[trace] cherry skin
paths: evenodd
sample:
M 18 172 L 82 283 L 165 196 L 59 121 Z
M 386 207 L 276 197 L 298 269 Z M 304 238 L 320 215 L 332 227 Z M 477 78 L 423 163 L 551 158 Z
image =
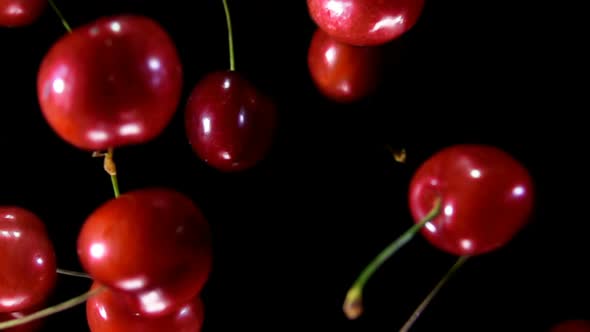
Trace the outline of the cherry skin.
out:
M 212 72 L 202 79 L 194 88 L 188 100 L 185 112 L 185 127 L 188 138 L 194 152 L 203 160 L 211 166 L 223 171 L 240 171 L 254 166 L 264 158 L 272 146 L 273 138 L 276 129 L 277 113 L 274 103 L 254 87 L 250 82 L 234 71 Z
M 425 0 L 307 0 L 308 10 L 311 18 L 321 29 L 334 38 L 344 43 L 360 46 L 372 46 L 385 44 L 401 36 L 411 29 L 417 22 L 422 13 L 425 4 Z
M 505 152 L 495 147 L 483 145 L 455 145 L 441 150 L 425 161 L 415 173 L 410 183 L 409 200 L 411 214 L 416 222 L 424 218 L 434 206 L 437 197 L 441 199 L 441 210 L 437 217 L 425 224 L 421 231 L 425 238 L 436 247 L 446 252 L 457 255 L 475 255 L 490 252 L 508 243 L 528 221 L 533 209 L 533 183 L 530 175 L 525 167 Z
M 33 332 L 40 331 L 43 325 L 43 319 L 38 319 L 27 323 L 19 325 L 1 331 L 8 332 Z M 35 312 L 43 309 L 41 305 L 36 307 L 28 308 L 24 310 L 15 312 L 5 313 L 0 313 L 0 323 L 15 319 L 21 318 L 28 315 L 32 314 Z
M 161 188 L 148 188 L 128 192 L 101 205 L 88 217 L 83 225 L 78 238 L 78 254 L 83 267 L 94 280 L 114 290 L 123 291 L 129 294 L 127 301 L 136 311 L 146 315 L 155 316 L 164 315 L 189 301 L 200 292 L 207 280 L 211 269 L 212 255 L 210 228 L 201 211 L 188 197 L 171 189 Z
M 312 80 L 321 93 L 333 101 L 344 103 L 357 101 L 367 96 L 375 90 L 380 79 L 381 59 L 381 49 L 376 47 L 368 47 L 352 46 L 338 41 L 332 38 L 320 29 L 316 29 L 311 41 L 308 53 L 308 66 Z
M 567 320 L 557 324 L 551 328 L 550 332 L 590 332 L 590 321 L 586 320 Z
M 57 280 L 56 265 L 56 257 L 53 245 L 50 240 L 44 224 L 37 215 L 21 207 L 9 206 L 2 206 L 0 210 L 0 312 L 8 313 L 22 311 L 36 306 L 46 300 L 54 289 Z
M 145 317 L 140 314 L 133 311 L 122 301 L 118 294 L 109 290 L 105 290 L 90 298 L 86 303 L 86 312 L 88 325 L 91 332 L 157 332 L 164 331 L 187 332 L 197 332 L 201 331 L 204 319 L 204 306 L 198 295 L 169 314 L 158 317 Z M 92 289 L 98 287 L 98 283 L 93 283 Z
M 24 27 L 33 24 L 42 14 L 47 6 L 47 0 L 0 0 L 0 27 Z
M 158 23 L 149 18 L 135 15 L 123 15 L 102 18 L 78 28 L 55 43 L 44 57 L 38 74 L 37 93 L 42 112 L 49 125 L 61 138 L 80 149 L 89 150 L 103 150 L 127 145 L 142 144 L 159 136 L 172 119 L 180 100 L 182 84 L 182 67 L 175 45 L 169 36 Z

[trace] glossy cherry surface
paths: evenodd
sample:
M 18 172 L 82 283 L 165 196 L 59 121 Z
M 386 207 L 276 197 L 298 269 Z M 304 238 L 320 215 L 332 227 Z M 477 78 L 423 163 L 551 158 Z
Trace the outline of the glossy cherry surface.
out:
M 554 325 L 548 332 L 590 332 L 590 320 L 567 320 Z
M 35 22 L 43 13 L 47 6 L 47 0 L 0 0 L 0 27 L 21 27 L 29 25 Z
M 0 312 L 16 312 L 31 308 L 45 301 L 54 289 L 57 277 L 56 270 L 56 258 L 54 248 L 43 223 L 37 215 L 21 207 L 5 206 L 0 208 Z
M 206 282 L 210 272 L 212 261 L 211 235 L 209 226 L 199 208 L 186 196 L 170 189 L 162 188 L 147 188 L 126 193 L 101 205 L 89 216 L 83 225 L 78 238 L 78 254 L 83 267 L 96 281 L 113 289 L 134 293 L 129 297 L 136 310 L 147 315 L 162 315 L 187 302 L 199 293 Z
M 529 220 L 533 207 L 533 183 L 530 175 L 524 166 L 507 153 L 495 147 L 483 145 L 455 145 L 441 150 L 425 161 L 415 173 L 410 184 L 409 201 L 411 213 L 416 222 L 425 217 L 434 206 L 436 197 L 441 197 L 441 211 L 436 218 L 425 224 L 421 231 L 428 241 L 442 250 L 457 255 L 474 255 L 489 252 L 506 244 L 522 229 Z
M 120 296 L 107 289 L 89 299 L 86 303 L 86 312 L 88 325 L 91 332 L 158 332 L 163 331 L 186 332 L 197 332 L 201 331 L 204 319 L 204 308 L 199 296 L 195 297 L 169 314 L 158 317 L 146 317 L 129 309 L 125 302 L 122 302 Z M 96 283 L 91 288 L 98 287 Z
M 316 29 L 311 41 L 308 51 L 308 66 L 311 77 L 318 90 L 325 96 L 335 101 L 344 103 L 357 101 L 367 96 L 375 90 L 380 79 L 381 63 L 381 49 L 377 47 L 368 47 L 352 46 L 338 41 L 334 39 L 320 29 Z
M 43 59 L 38 75 L 37 88 L 38 97 L 43 115 L 51 127 L 62 139 L 79 148 L 87 150 L 103 150 L 120 146 L 144 143 L 158 136 L 170 122 L 180 101 L 182 84 L 182 67 L 175 45 L 169 36 L 157 22 L 147 17 L 126 15 L 101 18 L 89 24 L 78 28 L 55 43 Z
M 43 326 L 43 319 L 38 319 L 30 322 L 9 328 L 1 331 L 6 332 L 35 332 L 40 331 Z M 21 318 L 27 315 L 29 315 L 39 310 L 43 309 L 42 306 L 37 306 L 20 311 L 5 313 L 0 312 L 0 323 L 11 320 Z
M 422 13 L 425 4 L 425 0 L 307 0 L 309 14 L 317 26 L 333 37 L 345 43 L 360 46 L 381 45 L 391 41 L 401 36 L 411 29 L 417 22 Z
M 235 71 L 212 72 L 202 79 L 194 88 L 188 101 L 185 112 L 185 126 L 187 135 L 192 148 L 197 155 L 211 166 L 223 171 L 237 171 L 252 167 L 265 158 L 272 145 L 277 123 L 277 113 L 274 103 L 257 89 L 248 81 Z

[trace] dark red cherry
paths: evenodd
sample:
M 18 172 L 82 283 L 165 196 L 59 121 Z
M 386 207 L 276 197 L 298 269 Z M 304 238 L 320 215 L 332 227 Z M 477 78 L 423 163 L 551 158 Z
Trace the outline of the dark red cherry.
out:
M 417 22 L 422 13 L 425 4 L 425 0 L 307 0 L 309 14 L 315 23 L 328 34 L 342 42 L 359 46 L 382 45 L 399 37 L 411 29 Z
M 263 159 L 271 148 L 277 120 L 276 108 L 273 102 L 254 87 L 250 82 L 234 71 L 223 71 L 211 73 L 202 79 L 194 88 L 188 101 L 185 113 L 185 126 L 187 135 L 192 148 L 199 157 L 213 167 L 223 171 L 237 171 L 252 167 Z
M 21 27 L 29 25 L 35 22 L 42 14 L 47 6 L 47 0 L 0 0 L 0 27 Z
M 312 80 L 321 93 L 332 100 L 344 103 L 357 101 L 372 93 L 376 88 L 380 77 L 381 65 L 381 48 L 353 46 L 338 41 L 332 38 L 320 29 L 316 29 L 311 41 L 310 47 L 308 51 L 308 66 Z
M 30 322 L 9 328 L 1 331 L 6 332 L 35 332 L 40 331 L 43 325 L 43 319 L 38 319 Z M 15 312 L 5 313 L 0 312 L 0 323 L 15 319 L 18 319 L 31 314 L 42 309 L 43 309 L 42 306 L 33 307 L 20 311 Z
M 557 324 L 553 326 L 549 332 L 590 332 L 590 321 L 586 320 L 567 320 Z
M 211 269 L 212 255 L 210 228 L 201 211 L 189 198 L 182 194 L 166 188 L 147 188 L 128 192 L 107 202 L 95 210 L 87 219 L 83 225 L 78 238 L 78 254 L 83 267 L 96 281 L 110 288 L 131 293 L 127 300 L 137 311 L 147 315 L 164 315 L 190 300 L 200 292 L 207 280 Z
M 533 207 L 533 183 L 530 175 L 524 166 L 507 153 L 495 147 L 483 145 L 455 145 L 441 150 L 425 161 L 415 173 L 411 181 L 409 195 L 410 210 L 416 222 L 424 218 L 434 206 L 437 197 L 441 198 L 441 210 L 437 217 L 425 224 L 421 231 L 428 241 L 443 251 L 458 255 L 473 255 L 487 253 L 508 243 L 529 220 Z
M 109 290 L 105 290 L 90 298 L 86 303 L 86 312 L 88 325 L 91 332 L 158 332 L 163 331 L 186 332 L 197 332 L 201 331 L 204 319 L 204 306 L 198 295 L 172 312 L 166 315 L 158 317 L 146 317 L 132 310 L 120 299 L 119 295 Z M 98 284 L 94 283 L 92 288 L 96 288 Z
M 0 312 L 10 313 L 28 309 L 36 306 L 46 300 L 54 289 L 57 277 L 56 268 L 56 258 L 54 248 L 43 223 L 37 215 L 21 207 L 7 206 L 0 208 Z
M 182 82 L 182 67 L 175 45 L 169 36 L 157 22 L 143 16 L 114 16 L 102 18 L 78 28 L 55 43 L 43 59 L 38 75 L 37 91 L 42 113 L 51 127 L 62 139 L 79 148 L 89 150 L 103 150 L 120 146 L 144 143 L 158 136 L 170 122 L 180 101 Z

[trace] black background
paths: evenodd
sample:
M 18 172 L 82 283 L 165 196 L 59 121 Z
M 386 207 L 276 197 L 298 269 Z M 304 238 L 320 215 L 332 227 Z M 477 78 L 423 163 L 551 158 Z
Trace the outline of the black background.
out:
M 184 65 L 185 89 L 177 117 L 157 140 L 141 146 L 121 148 L 115 154 L 122 191 L 151 186 L 168 186 L 190 195 L 200 205 L 214 229 L 215 269 L 203 294 L 207 315 L 204 331 L 254 330 L 273 331 L 316 328 L 343 331 L 395 331 L 456 259 L 435 249 L 418 236 L 378 272 L 366 288 L 366 314 L 357 321 L 347 321 L 340 308 L 347 289 L 365 264 L 387 244 L 411 225 L 407 204 L 407 185 L 414 170 L 436 150 L 454 143 L 489 143 L 504 149 L 528 166 L 538 187 L 534 220 L 506 248 L 470 261 L 443 290 L 414 327 L 414 331 L 544 331 L 555 322 L 570 318 L 588 318 L 588 294 L 584 216 L 571 213 L 584 207 L 570 199 L 577 196 L 570 188 L 584 165 L 574 162 L 575 142 L 557 131 L 569 128 L 557 125 L 567 118 L 563 109 L 551 108 L 553 96 L 544 84 L 550 64 L 537 53 L 533 7 L 516 6 L 515 2 L 429 1 L 419 24 L 404 37 L 386 47 L 390 58 L 380 90 L 372 97 L 351 105 L 332 104 L 315 90 L 306 68 L 307 47 L 315 27 L 303 1 L 229 1 L 233 21 L 237 70 L 275 99 L 280 111 L 280 130 L 268 159 L 250 171 L 226 175 L 209 168 L 192 153 L 184 134 L 181 111 L 192 87 L 206 72 L 228 68 L 226 27 L 221 0 L 191 1 L 56 1 L 73 28 L 104 15 L 127 13 L 145 14 L 159 21 L 175 40 Z M 65 31 L 49 7 L 37 23 L 27 28 L 0 29 L 2 75 L 0 79 L 0 137 L 1 159 L 0 204 L 15 204 L 31 209 L 45 220 L 56 249 L 60 267 L 80 270 L 75 244 L 83 220 L 95 208 L 113 195 L 101 161 L 62 142 L 47 126 L 38 107 L 35 88 L 37 70 L 44 53 Z M 87 330 L 83 305 L 46 319 L 47 331 Z M 61 276 L 52 304 L 86 291 L 89 281 Z M 408 162 L 396 163 L 384 145 L 407 148 Z

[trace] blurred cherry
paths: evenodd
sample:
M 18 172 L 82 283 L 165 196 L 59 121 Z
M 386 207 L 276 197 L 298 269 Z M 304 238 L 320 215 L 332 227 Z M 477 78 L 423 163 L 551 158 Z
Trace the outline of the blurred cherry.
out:
M 48 4 L 47 0 L 0 0 L 0 27 L 21 27 L 30 25 L 36 21 L 41 16 Z
M 167 315 L 156 317 L 146 317 L 132 310 L 121 299 L 120 295 L 109 290 L 105 290 L 89 299 L 86 303 L 86 312 L 88 325 L 91 332 L 158 332 L 163 331 L 186 332 L 200 332 L 204 321 L 204 308 L 199 296 L 197 296 Z M 95 283 L 91 288 L 95 288 L 99 285 Z
M 565 320 L 553 326 L 548 332 L 590 332 L 590 320 Z
M 171 189 L 159 188 L 146 188 L 125 193 L 101 205 L 89 216 L 83 225 L 78 238 L 78 254 L 83 267 L 96 281 L 110 288 L 131 293 L 128 302 L 145 315 L 164 315 L 190 300 L 200 292 L 207 280 L 211 269 L 212 255 L 210 228 L 201 211 L 188 197 Z
M 0 207 L 0 312 L 10 313 L 28 309 L 36 306 L 46 300 L 54 289 L 57 277 L 56 268 L 56 258 L 53 245 L 49 238 L 45 226 L 38 216 L 24 208 L 11 206 Z
M 320 29 L 316 29 L 311 41 L 308 53 L 308 66 L 312 80 L 323 95 L 335 101 L 344 103 L 357 101 L 372 93 L 377 87 L 380 78 L 381 66 L 381 49 L 377 47 L 366 47 L 354 46 L 340 42 L 332 38 Z
M 199 82 L 192 91 L 186 107 L 185 116 L 185 123 L 187 135 L 192 148 L 197 155 L 211 166 L 223 171 L 237 171 L 252 167 L 262 160 L 271 148 L 276 127 L 277 113 L 275 106 L 271 100 L 260 92 L 248 81 L 235 71 L 230 70 L 210 73 Z
M 102 18 L 78 28 L 55 43 L 44 57 L 38 74 L 37 91 L 42 113 L 51 127 L 61 138 L 80 149 L 93 150 L 102 150 L 128 145 L 144 143 L 157 137 L 170 122 L 180 101 L 182 84 L 182 67 L 175 45 L 169 36 L 157 22 L 143 16 L 121 15 Z

